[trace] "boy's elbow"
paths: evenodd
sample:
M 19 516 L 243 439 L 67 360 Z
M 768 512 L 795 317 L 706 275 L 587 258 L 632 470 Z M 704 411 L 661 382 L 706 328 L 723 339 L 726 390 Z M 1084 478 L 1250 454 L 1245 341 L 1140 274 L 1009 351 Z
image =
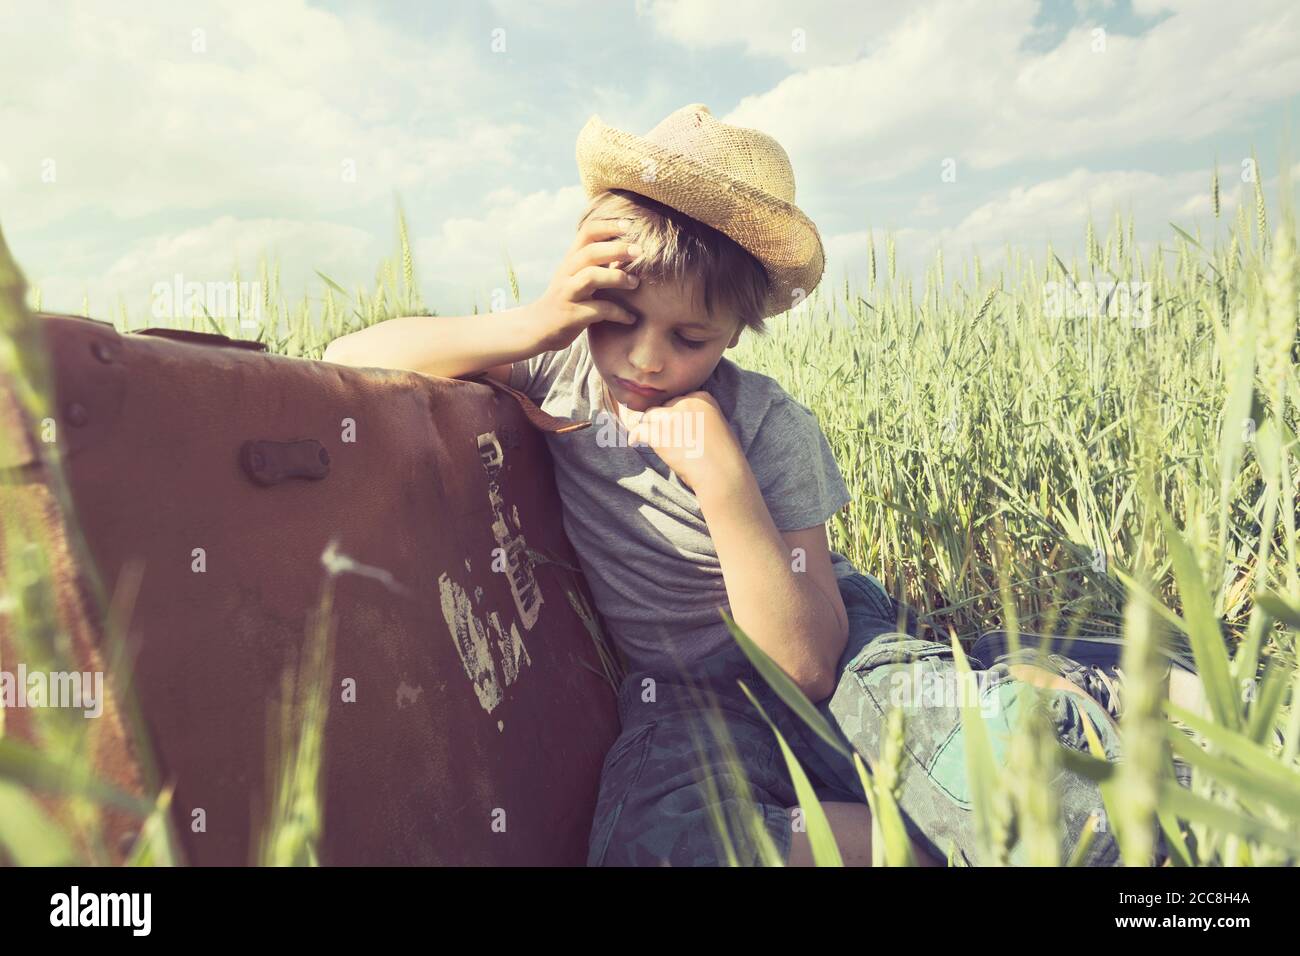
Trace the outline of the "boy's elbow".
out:
M 839 663 L 847 646 L 848 636 L 847 622 L 839 628 L 840 635 L 827 650 L 827 656 L 815 674 L 811 675 L 804 690 L 810 701 L 817 703 L 831 696 L 838 685 L 839 673 Z
M 802 691 L 811 703 L 816 704 L 831 696 L 837 685 L 837 676 L 835 666 L 821 668 L 815 673 L 798 682 Z
M 802 688 L 805 695 L 811 703 L 818 704 L 830 697 L 835 688 L 834 682 L 827 676 L 823 676 L 810 683 L 805 683 Z
M 322 361 L 346 365 L 349 363 L 346 357 L 346 351 L 345 342 L 346 336 L 342 336 L 331 341 L 326 347 L 322 355 Z

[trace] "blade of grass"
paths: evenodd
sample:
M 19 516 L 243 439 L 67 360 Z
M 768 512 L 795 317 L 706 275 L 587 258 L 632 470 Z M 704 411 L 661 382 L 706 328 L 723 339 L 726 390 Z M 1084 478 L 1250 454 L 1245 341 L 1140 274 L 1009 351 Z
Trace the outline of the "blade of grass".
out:
M 774 733 L 791 777 L 800 806 L 803 811 L 811 852 L 816 866 L 843 866 L 843 861 L 828 820 L 809 780 L 782 735 L 753 694 L 743 681 L 737 681 L 738 685 Z

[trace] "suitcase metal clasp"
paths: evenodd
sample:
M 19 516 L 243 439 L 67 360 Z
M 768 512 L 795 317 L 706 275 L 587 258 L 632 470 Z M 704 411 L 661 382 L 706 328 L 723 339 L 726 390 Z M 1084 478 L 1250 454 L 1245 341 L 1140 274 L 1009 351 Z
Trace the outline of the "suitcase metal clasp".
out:
M 329 456 L 327 451 L 317 439 L 303 439 L 294 441 L 250 440 L 243 444 L 240 455 L 241 464 L 245 472 L 254 483 L 264 486 L 275 485 L 289 478 L 323 479 L 329 473 Z

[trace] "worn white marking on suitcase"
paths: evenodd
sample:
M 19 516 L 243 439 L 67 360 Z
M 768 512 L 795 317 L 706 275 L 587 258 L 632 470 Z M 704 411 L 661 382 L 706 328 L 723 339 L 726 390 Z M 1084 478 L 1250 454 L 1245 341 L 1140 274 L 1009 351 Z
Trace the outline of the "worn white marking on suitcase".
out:
M 489 622 L 496 633 L 496 644 L 501 660 L 506 686 L 512 684 L 517 678 L 520 671 L 521 656 L 524 664 L 531 665 L 531 660 L 524 645 L 516 622 L 511 621 L 509 635 L 503 630 L 498 613 L 494 611 L 488 614 Z
M 503 462 L 503 449 L 495 433 L 491 431 L 477 436 L 477 444 L 482 465 L 488 477 L 488 489 L 494 517 L 492 530 L 498 545 L 506 556 L 508 576 L 514 601 L 525 630 L 531 630 L 537 621 L 543 598 L 533 574 L 531 562 L 525 557 L 527 546 L 521 531 L 517 506 L 512 506 L 508 521 L 498 480 Z
M 466 672 L 472 682 L 481 706 L 489 713 L 502 701 L 503 692 L 497 678 L 486 629 L 483 624 L 473 613 L 470 599 L 466 590 L 443 573 L 439 578 L 439 583 L 442 611 Z
M 398 709 L 402 709 L 406 706 L 415 704 L 423 691 L 422 684 L 412 687 L 403 680 L 399 684 L 397 691 L 397 705 Z

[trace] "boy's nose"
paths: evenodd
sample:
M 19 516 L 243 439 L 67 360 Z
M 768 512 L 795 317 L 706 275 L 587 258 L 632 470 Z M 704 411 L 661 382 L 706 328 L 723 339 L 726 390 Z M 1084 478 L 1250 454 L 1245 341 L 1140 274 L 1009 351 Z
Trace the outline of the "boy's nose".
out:
M 643 375 L 655 374 L 662 370 L 663 361 L 660 354 L 646 343 L 640 343 L 629 353 L 629 363 Z

